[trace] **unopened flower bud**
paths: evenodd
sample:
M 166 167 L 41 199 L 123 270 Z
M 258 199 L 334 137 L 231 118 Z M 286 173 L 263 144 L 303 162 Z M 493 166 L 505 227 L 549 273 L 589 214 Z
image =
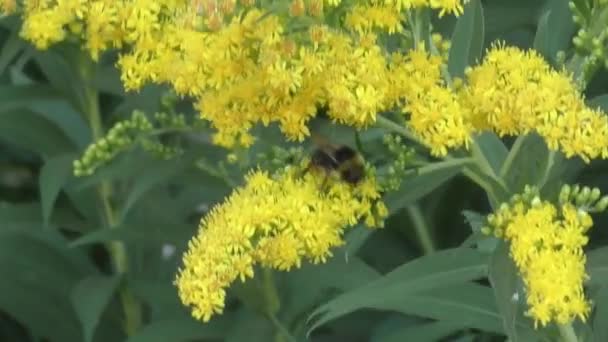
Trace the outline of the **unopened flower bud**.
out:
M 598 212 L 602 212 L 605 211 L 608 206 L 608 196 L 604 196 L 598 201 L 594 207 L 594 210 Z
M 571 192 L 572 189 L 571 189 L 570 185 L 566 184 L 562 186 L 559 196 L 559 203 L 562 204 L 568 202 Z

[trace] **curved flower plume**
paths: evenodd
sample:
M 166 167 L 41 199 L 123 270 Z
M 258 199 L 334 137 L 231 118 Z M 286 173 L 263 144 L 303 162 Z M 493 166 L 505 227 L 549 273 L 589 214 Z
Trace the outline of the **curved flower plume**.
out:
M 521 135 L 533 131 L 541 135 L 551 149 L 560 150 L 568 157 L 579 156 L 586 161 L 599 157 L 608 158 L 608 119 L 604 113 L 587 107 L 581 94 L 577 89 L 570 75 L 564 71 L 554 71 L 536 51 L 523 51 L 515 47 L 507 47 L 501 44 L 495 44 L 488 52 L 482 63 L 467 71 L 467 86 L 461 90 L 462 105 L 471 115 L 470 120 L 477 130 L 489 129 L 501 135 Z
M 346 228 L 352 226 L 362 219 L 370 226 L 378 225 L 387 212 L 379 197 L 377 186 L 373 178 L 368 177 L 355 187 L 341 182 L 328 181 L 326 190 L 322 190 L 323 180 L 311 173 L 301 176 L 301 170 L 291 169 L 272 176 L 262 171 L 251 172 L 246 178 L 246 185 L 237 189 L 221 204 L 215 207 L 202 219 L 198 235 L 191 240 L 183 259 L 184 264 L 176 279 L 179 295 L 183 303 L 192 307 L 193 317 L 206 321 L 223 310 L 227 287 L 239 277 L 242 281 L 253 276 L 255 264 L 286 271 L 300 266 L 302 262 L 322 263 L 331 255 L 331 249 L 344 243 L 342 236 Z
M 571 204 L 558 208 L 547 202 L 541 202 L 528 209 L 521 203 L 515 205 L 511 210 L 501 213 L 508 223 L 504 227 L 504 237 L 511 242 L 510 253 L 521 273 L 527 292 L 528 314 L 543 326 L 553 321 L 563 324 L 571 322 L 574 317 L 585 319 L 590 311 L 589 302 L 584 298 L 583 283 L 586 277 L 585 270 L 585 258 L 582 248 L 588 240 L 585 234 L 593 223 L 588 213 L 580 214 Z
M 594 223 L 589 213 L 604 211 L 608 202 L 608 197 L 597 201 L 600 195 L 599 190 L 584 189 L 580 192 L 578 186 L 571 192 L 570 187 L 565 185 L 560 196 L 560 203 L 556 205 L 539 197 L 535 189 L 527 189 L 525 194 L 514 196 L 510 203 L 502 204 L 499 210 L 488 216 L 489 228 L 483 228 L 486 233 L 493 233 L 509 242 L 510 254 L 520 272 L 525 288 L 528 307 L 527 315 L 533 318 L 536 325 L 544 326 L 552 322 L 568 324 L 577 317 L 585 321 L 590 311 L 590 302 L 585 298 L 583 283 L 588 277 L 585 271 L 586 258 L 583 248 L 588 242 L 587 233 Z

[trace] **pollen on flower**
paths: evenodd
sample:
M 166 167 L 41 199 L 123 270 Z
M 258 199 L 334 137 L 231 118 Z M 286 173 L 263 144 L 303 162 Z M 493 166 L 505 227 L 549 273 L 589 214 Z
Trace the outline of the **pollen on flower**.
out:
M 584 246 L 589 242 L 586 234 L 593 222 L 589 214 L 579 210 L 571 202 L 557 206 L 547 201 L 537 200 L 533 203 L 520 200 L 504 206 L 488 218 L 494 234 L 508 241 L 510 245 L 510 254 L 520 272 L 525 286 L 528 307 L 527 314 L 534 319 L 536 325 L 544 326 L 552 322 L 566 324 L 577 318 L 585 321 L 590 311 L 590 305 L 584 294 L 583 283 L 586 279 Z
M 316 263 L 325 262 L 331 255 L 331 249 L 344 244 L 343 237 L 345 229 L 354 225 L 360 220 L 373 216 L 376 223 L 387 215 L 379 199 L 379 193 L 374 179 L 368 178 L 361 182 L 361 187 L 333 180 L 327 184 L 328 189 L 322 189 L 323 180 L 311 173 L 303 174 L 299 168 L 285 169 L 273 175 L 263 171 L 254 171 L 248 174 L 245 185 L 237 189 L 222 203 L 213 208 L 201 221 L 199 232 L 189 243 L 187 252 L 183 255 L 183 266 L 175 279 L 181 301 L 191 308 L 195 318 L 206 321 L 214 315 L 222 312 L 227 288 L 238 279 L 242 281 L 254 276 L 254 265 L 285 271 L 299 267 L 305 261 Z M 378 211 L 371 210 L 374 204 Z

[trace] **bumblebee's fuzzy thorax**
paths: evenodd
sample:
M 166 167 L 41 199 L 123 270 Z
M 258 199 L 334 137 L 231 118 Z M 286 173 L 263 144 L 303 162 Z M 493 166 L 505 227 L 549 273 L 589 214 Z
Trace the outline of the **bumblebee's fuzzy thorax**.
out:
M 350 184 L 355 185 L 365 177 L 365 170 L 362 159 L 358 153 L 353 149 L 347 146 L 339 146 L 337 147 L 325 146 L 318 148 L 313 152 L 310 163 L 310 167 L 321 169 L 328 173 L 336 172 L 340 177 L 341 180 Z

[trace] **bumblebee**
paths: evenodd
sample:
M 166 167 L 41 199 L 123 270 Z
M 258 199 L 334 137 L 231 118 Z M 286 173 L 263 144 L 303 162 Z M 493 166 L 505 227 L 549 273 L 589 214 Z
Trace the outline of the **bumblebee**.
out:
M 354 186 L 365 177 L 365 169 L 362 158 L 359 153 L 349 146 L 333 144 L 318 136 L 314 135 L 312 137 L 316 147 L 311 156 L 311 160 L 307 170 L 313 168 L 320 169 L 329 174 L 336 172 L 339 175 L 341 180 Z

